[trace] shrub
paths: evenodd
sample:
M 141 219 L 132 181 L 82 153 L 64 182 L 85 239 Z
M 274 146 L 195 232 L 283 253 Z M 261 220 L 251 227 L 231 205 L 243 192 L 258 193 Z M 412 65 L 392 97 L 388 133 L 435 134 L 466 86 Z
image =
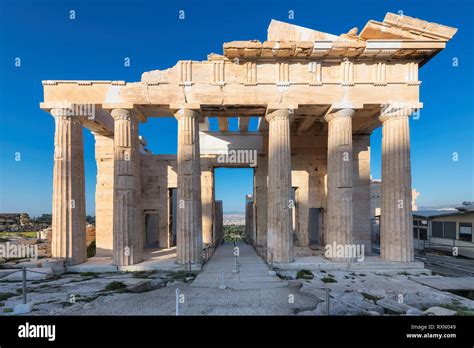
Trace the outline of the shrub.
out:
M 113 291 L 120 290 L 126 288 L 126 285 L 122 282 L 117 281 L 113 281 L 107 285 L 104 289 L 106 291 Z
M 333 275 L 329 274 L 329 275 L 323 278 L 321 278 L 321 281 L 325 283 L 337 283 L 337 280 L 335 280 Z
M 243 241 L 245 238 L 245 226 L 243 225 L 227 225 L 225 226 L 224 227 L 224 241 L 227 242 L 236 242 Z
M 298 271 L 296 275 L 296 279 L 313 279 L 314 277 L 313 273 L 309 270 L 304 269 L 299 271 Z
M 13 293 L 0 293 L 0 301 L 4 301 L 10 298 L 10 297 L 17 296 L 17 294 Z

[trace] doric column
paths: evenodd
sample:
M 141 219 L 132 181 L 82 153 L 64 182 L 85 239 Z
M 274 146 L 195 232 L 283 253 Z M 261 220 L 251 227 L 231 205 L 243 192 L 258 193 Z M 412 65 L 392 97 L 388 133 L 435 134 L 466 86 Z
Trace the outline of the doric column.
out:
M 383 125 L 382 130 L 382 173 L 381 196 L 381 255 L 382 259 L 394 261 L 409 262 L 414 260 L 413 241 L 413 227 L 411 201 L 411 175 L 410 152 L 409 117 L 413 110 L 404 108 L 388 108 L 379 118 Z
M 267 187 L 268 183 L 268 155 L 258 155 L 258 163 L 254 170 L 254 198 L 256 210 L 255 219 L 256 217 L 256 236 L 255 245 L 258 247 L 267 247 L 267 237 L 268 233 L 267 229 L 268 225 L 267 221 L 268 207 L 268 191 Z
M 69 114 L 68 109 L 52 109 L 51 113 L 55 119 L 54 160 L 52 212 L 52 256 L 65 259 L 67 265 L 75 265 L 86 261 L 86 239 L 85 198 L 84 159 L 82 125 L 77 116 Z
M 267 114 L 266 118 L 269 123 L 268 177 L 268 227 L 267 244 L 269 253 L 273 253 L 273 262 L 293 262 L 293 243 L 291 209 L 291 159 L 289 109 L 280 109 Z M 271 254 L 266 256 L 271 258 Z
M 212 168 L 206 168 L 206 170 L 202 170 L 201 177 L 201 187 L 202 209 L 202 228 L 203 244 L 211 244 L 213 241 L 213 219 L 214 211 L 213 213 L 214 197 L 214 173 Z
M 370 199 L 370 185 L 371 181 L 370 176 L 370 134 L 354 134 L 353 137 L 353 217 L 353 229 L 354 243 L 365 246 L 365 252 L 369 253 L 371 250 L 371 222 Z
M 104 135 L 94 132 L 95 144 L 95 156 L 97 168 L 95 200 L 96 246 L 96 256 L 113 256 L 113 232 L 114 216 L 113 212 L 114 204 L 113 196 L 114 192 L 114 139 L 113 135 Z
M 325 119 L 328 123 L 327 194 L 327 215 L 326 244 L 332 246 L 349 245 L 353 245 L 353 209 L 352 205 L 353 187 L 353 181 L 352 177 L 353 171 L 352 124 L 353 109 L 341 109 L 327 115 Z M 348 257 L 337 257 L 335 255 L 329 259 L 336 261 L 345 262 L 353 261 Z M 332 250 L 335 253 L 334 247 Z
M 132 265 L 141 262 L 143 258 L 143 226 L 140 205 L 140 162 L 138 130 L 138 118 L 132 111 L 123 109 L 114 109 L 111 113 L 114 119 L 114 176 L 115 180 L 114 185 L 114 206 L 113 211 L 114 215 L 113 224 L 113 256 L 114 264 L 120 266 Z
M 201 177 L 198 122 L 199 114 L 196 110 L 182 108 L 176 111 L 175 116 L 178 121 L 178 143 L 177 168 L 178 172 L 177 232 L 177 260 L 178 264 L 199 263 L 202 250 L 202 218 L 201 195 Z

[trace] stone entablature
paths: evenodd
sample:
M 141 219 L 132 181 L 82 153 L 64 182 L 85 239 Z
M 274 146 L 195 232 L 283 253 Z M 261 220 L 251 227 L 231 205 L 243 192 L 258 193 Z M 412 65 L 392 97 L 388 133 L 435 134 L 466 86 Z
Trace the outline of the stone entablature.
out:
M 446 42 L 455 34 L 456 29 L 408 17 L 388 13 L 383 22 L 369 21 L 358 36 L 356 27 L 347 34 L 337 36 L 272 20 L 268 33 L 269 41 L 235 41 L 224 44 L 224 55 L 210 54 L 207 61 L 180 61 L 170 69 L 147 72 L 142 75 L 141 82 L 129 83 L 122 81 L 44 81 L 45 99 L 43 109 L 50 109 L 65 101 L 98 104 L 105 109 L 119 106 L 136 108 L 145 116 L 173 116 L 170 104 L 194 103 L 202 105 L 203 116 L 217 115 L 224 116 L 225 111 L 248 115 L 264 116 L 266 105 L 279 100 L 295 107 L 302 106 L 329 105 L 343 101 L 358 109 L 371 104 L 387 104 L 398 100 L 415 104 L 419 102 L 418 69 L 446 46 Z M 243 105 L 248 107 L 244 110 L 236 110 Z M 349 91 L 340 87 L 352 87 Z M 357 96 L 364 95 L 363 101 Z

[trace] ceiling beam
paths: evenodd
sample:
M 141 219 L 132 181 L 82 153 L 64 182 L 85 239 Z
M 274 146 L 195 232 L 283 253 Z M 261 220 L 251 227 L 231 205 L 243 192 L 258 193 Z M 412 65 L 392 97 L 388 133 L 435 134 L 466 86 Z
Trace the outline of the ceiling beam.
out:
M 324 120 L 325 116 L 332 112 L 333 108 L 332 104 L 331 106 L 327 107 L 327 109 L 322 108 L 320 112 L 319 110 L 314 110 L 315 114 L 305 117 L 303 121 L 299 126 L 297 132 L 299 134 L 303 133 L 309 130 L 317 120 Z
M 110 113 L 102 108 L 96 107 L 94 111 L 94 114 L 89 117 L 83 119 L 83 126 L 93 132 L 104 135 L 110 135 L 114 134 L 114 120 Z
M 240 132 L 244 132 L 248 131 L 248 127 L 250 119 L 250 117 L 244 117 L 240 116 L 238 119 L 238 127 Z
M 219 130 L 222 132 L 227 132 L 228 130 L 228 118 L 226 117 L 218 117 L 218 122 Z
M 306 132 L 314 123 L 317 119 L 317 117 L 313 115 L 314 116 L 309 116 L 305 117 L 303 121 L 299 126 L 297 132 L 298 134 Z

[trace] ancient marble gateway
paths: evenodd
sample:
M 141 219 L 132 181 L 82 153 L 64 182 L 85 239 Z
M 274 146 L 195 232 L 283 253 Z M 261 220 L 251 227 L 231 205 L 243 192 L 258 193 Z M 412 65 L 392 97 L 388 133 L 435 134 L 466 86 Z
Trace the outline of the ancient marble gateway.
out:
M 176 262 L 182 264 L 200 264 L 203 247 L 221 238 L 221 229 L 216 217 L 221 214 L 221 204 L 214 201 L 213 168 L 226 166 L 251 167 L 251 163 L 218 160 L 222 150 L 257 151 L 254 166 L 254 195 L 248 201 L 247 238 L 256 246 L 263 247 L 274 262 L 289 263 L 294 260 L 294 249 L 312 244 L 363 245 L 370 251 L 370 133 L 382 126 L 381 259 L 402 262 L 413 262 L 409 117 L 420 108 L 418 70 L 446 46 L 457 29 L 387 12 L 383 22 L 370 20 L 360 32 L 355 28 L 341 35 L 334 35 L 273 20 L 268 29 L 267 41 L 237 41 L 224 43 L 223 54 L 210 54 L 206 61 L 178 61 L 176 65 L 166 70 L 145 72 L 139 82 L 111 81 L 44 81 L 44 100 L 40 107 L 51 114 L 55 120 L 52 254 L 72 265 L 86 262 L 84 162 L 82 128 L 88 128 L 94 135 L 97 165 L 96 208 L 97 254 L 112 256 L 116 266 L 134 265 L 143 261 L 144 249 L 150 246 L 166 248 L 176 245 Z M 138 134 L 138 126 L 150 117 L 175 117 L 178 123 L 178 155 L 154 155 L 143 149 L 144 141 Z M 228 131 L 228 117 L 239 117 L 239 132 Z M 218 118 L 219 132 L 210 132 L 207 123 L 209 117 Z M 249 117 L 259 118 L 258 132 L 248 132 Z M 335 255 L 331 260 L 349 262 L 354 259 Z

